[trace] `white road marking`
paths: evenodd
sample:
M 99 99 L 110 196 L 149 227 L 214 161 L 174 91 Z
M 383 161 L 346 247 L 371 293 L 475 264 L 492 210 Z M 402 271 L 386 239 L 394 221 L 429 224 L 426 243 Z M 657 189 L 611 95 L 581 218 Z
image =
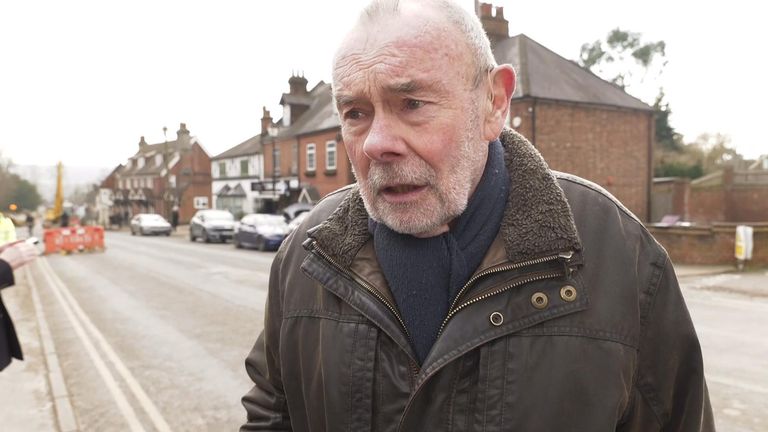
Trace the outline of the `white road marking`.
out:
M 39 261 L 42 265 L 40 266 L 44 277 L 48 283 L 50 288 L 60 303 L 75 332 L 83 344 L 94 365 L 104 381 L 108 389 L 112 395 L 120 411 L 127 422 L 131 431 L 140 432 L 145 432 L 135 412 L 128 402 L 126 397 L 118 385 L 105 363 L 88 337 L 83 327 L 66 301 L 61 293 L 61 289 L 55 281 L 57 277 L 43 257 Z
M 139 383 L 119 357 L 103 335 L 85 313 L 64 283 L 55 273 L 46 259 L 41 259 L 42 263 L 47 268 L 47 272 L 68 302 L 74 312 L 79 318 L 112 363 L 152 422 L 156 430 L 160 432 L 171 432 L 171 429 L 156 406 L 148 396 Z M 111 374 L 106 370 L 113 384 L 107 383 L 108 387 L 116 384 Z M 129 404 L 130 413 L 137 422 L 138 420 Z M 121 390 L 116 387 L 117 391 L 124 397 Z M 103 360 L 98 356 L 99 361 L 103 364 Z
M 724 385 L 751 392 L 764 394 L 768 394 L 768 387 L 736 380 L 723 376 L 716 375 L 714 376 L 710 374 L 706 376 L 707 381 Z

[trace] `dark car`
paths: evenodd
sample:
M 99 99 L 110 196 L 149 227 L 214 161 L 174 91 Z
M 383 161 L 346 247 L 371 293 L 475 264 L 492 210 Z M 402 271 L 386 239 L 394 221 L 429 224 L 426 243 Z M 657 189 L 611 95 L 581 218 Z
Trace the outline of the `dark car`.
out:
M 205 209 L 207 210 L 199 210 L 190 221 L 189 234 L 191 241 L 196 241 L 197 238 L 201 238 L 206 243 L 213 241 L 225 242 L 233 237 L 235 224 L 234 217 L 229 211 L 223 210 Z
M 277 250 L 289 231 L 283 216 L 267 214 L 248 214 L 242 218 L 236 228 L 233 240 L 233 244 L 237 247 L 252 247 L 257 248 L 263 251 L 268 250 Z
M 170 236 L 172 228 L 169 222 L 160 215 L 158 214 L 142 213 L 134 216 L 130 222 L 130 230 L 132 235 L 140 234 L 141 235 L 163 235 Z

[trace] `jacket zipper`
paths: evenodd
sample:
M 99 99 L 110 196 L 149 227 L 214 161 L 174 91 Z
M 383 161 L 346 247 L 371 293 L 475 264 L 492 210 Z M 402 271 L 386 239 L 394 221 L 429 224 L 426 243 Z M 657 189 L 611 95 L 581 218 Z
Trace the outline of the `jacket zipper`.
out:
M 461 304 L 459 302 L 470 286 L 479 279 L 485 276 L 496 273 L 504 272 L 559 259 L 563 260 L 566 276 L 570 273 L 568 264 L 570 260 L 574 255 L 573 251 L 568 251 L 518 263 L 510 264 L 494 267 L 479 273 L 472 277 L 462 288 L 456 296 L 438 332 L 438 336 L 442 333 L 449 320 L 459 311 L 472 304 L 515 287 L 531 282 L 539 280 L 561 276 L 561 273 L 551 273 L 523 279 L 493 292 L 483 295 Z
M 351 272 L 343 267 L 339 264 L 316 244 L 316 242 L 311 242 L 311 248 L 319 254 L 339 271 L 344 274 L 364 288 L 385 305 L 398 321 L 408 340 L 412 343 L 410 335 L 401 316 L 398 311 L 377 289 L 367 282 L 357 277 Z

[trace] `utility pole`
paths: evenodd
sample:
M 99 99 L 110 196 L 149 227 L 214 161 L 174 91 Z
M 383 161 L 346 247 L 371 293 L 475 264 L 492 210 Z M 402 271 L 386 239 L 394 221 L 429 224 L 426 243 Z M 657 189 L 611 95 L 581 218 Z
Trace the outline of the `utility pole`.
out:
M 168 161 L 169 157 L 167 135 L 167 127 L 163 126 L 164 142 L 163 167 L 164 165 L 163 184 L 163 204 L 164 212 L 163 216 L 169 219 L 170 215 L 170 207 L 169 203 L 170 189 L 170 185 L 168 180 L 169 174 L 169 166 Z

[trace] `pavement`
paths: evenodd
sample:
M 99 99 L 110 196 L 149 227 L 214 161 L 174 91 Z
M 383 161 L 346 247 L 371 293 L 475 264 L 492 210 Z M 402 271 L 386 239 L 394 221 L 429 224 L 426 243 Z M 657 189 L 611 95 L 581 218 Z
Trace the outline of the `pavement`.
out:
M 67 390 L 61 372 L 46 322 L 46 317 L 42 315 L 36 287 L 30 270 L 22 269 L 17 278 L 17 285 L 3 290 L 2 295 L 10 314 L 13 318 L 23 346 L 25 361 L 13 361 L 8 368 L 0 373 L 0 416 L 3 432 L 30 431 L 76 432 L 81 430 L 72 412 Z M 750 296 L 768 297 L 768 269 L 751 270 L 740 272 L 733 266 L 702 266 L 676 265 L 675 269 L 681 284 L 685 289 L 698 289 L 734 292 Z M 188 225 L 181 225 L 171 236 L 188 237 Z M 128 231 L 125 226 L 121 231 Z M 41 404 L 42 399 L 47 403 Z

